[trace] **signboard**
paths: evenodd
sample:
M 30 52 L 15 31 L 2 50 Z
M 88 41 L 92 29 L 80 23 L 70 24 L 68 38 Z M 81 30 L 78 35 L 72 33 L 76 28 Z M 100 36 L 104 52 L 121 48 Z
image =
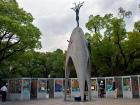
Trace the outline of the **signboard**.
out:
M 92 79 L 91 82 L 91 91 L 97 91 L 97 80 L 96 79 Z
M 24 79 L 23 82 L 23 87 L 22 94 L 25 95 L 30 95 L 30 87 L 31 89 L 30 84 L 30 80 L 28 79 Z
M 98 96 L 98 92 L 97 83 L 97 79 L 91 79 L 91 95 L 93 98 L 97 98 Z
M 79 97 L 80 96 L 80 92 L 79 83 L 77 79 L 72 79 L 71 82 L 72 94 L 73 97 L 77 97 L 75 96 Z
M 131 83 L 130 78 L 123 78 L 123 91 L 131 91 Z
M 112 91 L 113 91 L 113 78 L 107 78 L 106 81 L 106 91 L 109 91 L 107 92 Z
M 47 80 L 39 80 L 39 86 L 38 91 L 41 92 L 47 92 Z
M 131 77 L 132 83 L 132 90 L 133 98 L 139 98 L 139 93 L 138 80 L 138 76 L 133 76 Z
M 55 80 L 55 97 L 62 97 L 63 95 L 63 80 L 61 79 L 57 79 L 59 80 Z

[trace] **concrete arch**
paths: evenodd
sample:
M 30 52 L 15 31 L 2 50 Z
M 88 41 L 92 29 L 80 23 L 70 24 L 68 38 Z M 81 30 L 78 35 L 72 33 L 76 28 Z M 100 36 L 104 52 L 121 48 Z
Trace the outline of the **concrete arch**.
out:
M 91 91 L 90 90 L 92 89 L 90 89 L 91 84 L 90 79 L 90 59 L 86 40 L 84 38 L 84 33 L 81 28 L 77 27 L 73 30 L 73 31 L 71 35 L 68 47 L 66 59 L 65 70 L 65 89 L 67 88 L 67 84 L 70 73 L 70 69 L 71 63 L 72 61 L 75 68 L 77 76 L 79 83 L 80 92 L 81 96 L 81 100 L 84 101 L 85 87 L 85 81 L 87 81 L 88 87 L 88 100 L 91 100 L 91 94 L 90 96 Z M 65 94 L 65 101 L 66 99 L 66 92 Z

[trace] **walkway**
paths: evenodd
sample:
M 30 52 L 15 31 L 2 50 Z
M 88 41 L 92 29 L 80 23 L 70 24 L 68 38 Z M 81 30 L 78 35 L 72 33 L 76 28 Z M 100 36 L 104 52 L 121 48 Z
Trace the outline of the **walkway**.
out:
M 40 100 L 24 101 L 10 101 L 3 103 L 0 102 L 0 105 L 140 105 L 140 99 L 95 99 L 91 102 L 65 102 L 61 99 L 50 99 L 48 100 Z

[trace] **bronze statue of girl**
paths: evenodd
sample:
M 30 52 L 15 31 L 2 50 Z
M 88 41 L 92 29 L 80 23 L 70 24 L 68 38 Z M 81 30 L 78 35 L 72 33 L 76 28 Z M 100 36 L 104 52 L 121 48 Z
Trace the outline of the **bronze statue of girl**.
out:
M 79 12 L 81 7 L 83 6 L 84 2 L 80 3 L 79 1 L 79 4 L 74 3 L 75 7 L 71 8 L 72 9 L 76 12 L 76 17 L 77 27 L 79 27 Z

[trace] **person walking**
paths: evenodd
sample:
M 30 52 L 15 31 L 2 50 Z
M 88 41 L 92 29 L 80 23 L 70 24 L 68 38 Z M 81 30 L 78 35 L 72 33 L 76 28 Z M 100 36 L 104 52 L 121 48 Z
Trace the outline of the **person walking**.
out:
M 0 90 L 1 90 L 2 96 L 2 102 L 5 102 L 6 100 L 7 90 L 8 90 L 6 86 L 7 85 L 3 85 Z

